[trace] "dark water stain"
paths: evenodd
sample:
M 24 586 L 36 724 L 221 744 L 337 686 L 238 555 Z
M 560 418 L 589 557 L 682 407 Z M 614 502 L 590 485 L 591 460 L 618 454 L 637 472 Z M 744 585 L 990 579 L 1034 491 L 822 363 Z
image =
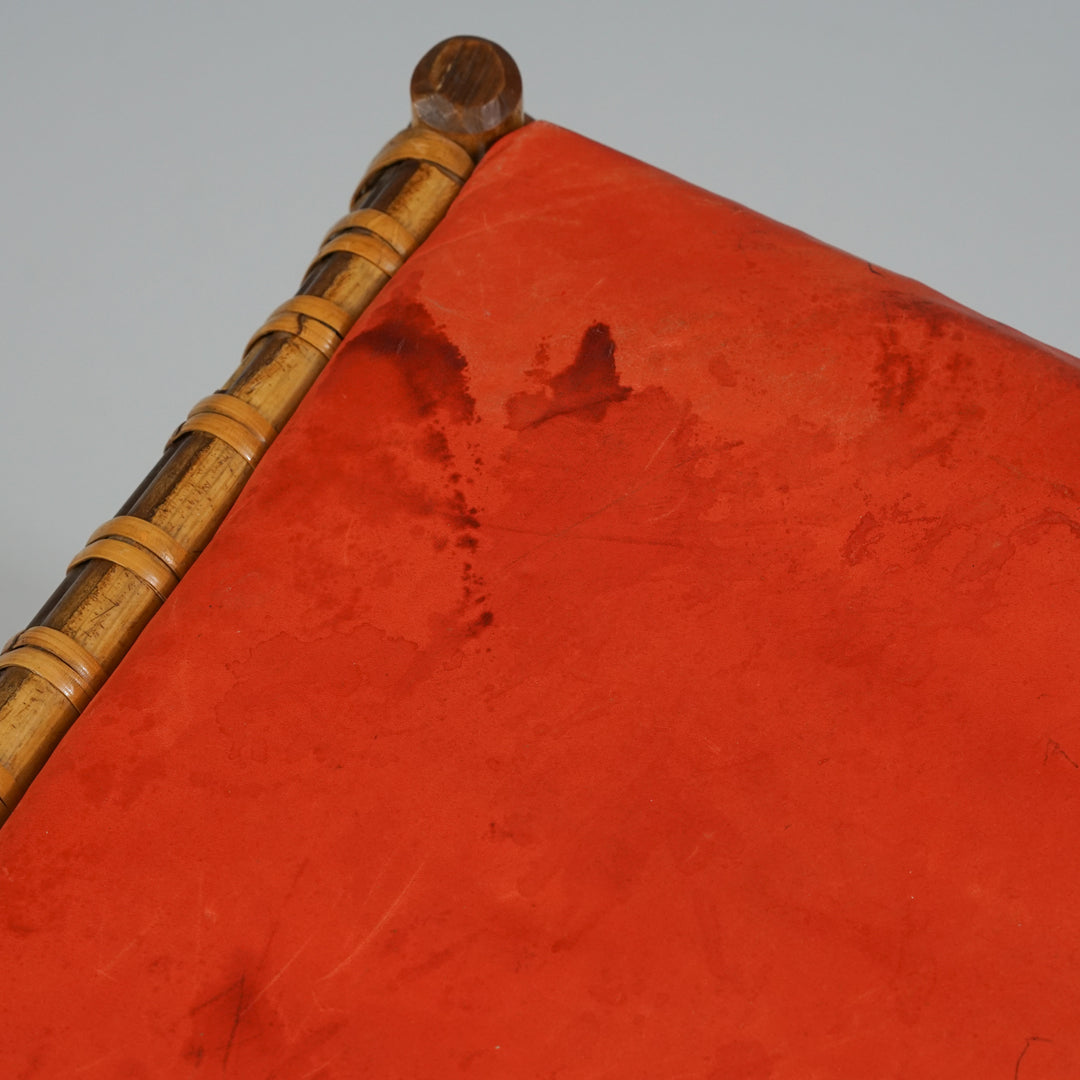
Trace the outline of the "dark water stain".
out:
M 913 296 L 901 293 L 893 293 L 893 301 L 902 307 L 907 314 L 921 322 L 929 339 L 940 339 L 950 336 L 962 340 L 963 334 L 955 312 L 941 303 L 932 299 Z
M 712 358 L 709 362 L 709 372 L 720 386 L 727 387 L 735 387 L 737 383 L 737 377 L 734 371 L 725 359 L 719 355 Z
M 446 513 L 446 518 L 452 527 L 462 530 L 479 528 L 480 523 L 477 517 L 478 508 L 469 506 L 464 494 L 461 490 L 456 490 L 451 495 Z
M 453 422 L 468 423 L 475 419 L 475 402 L 468 390 L 466 374 L 467 360 L 422 304 L 415 300 L 402 298 L 390 301 L 383 309 L 381 321 L 353 339 L 358 346 L 391 359 L 400 371 L 413 399 L 418 416 L 427 417 L 442 409 Z
M 963 323 L 955 311 L 940 302 L 889 291 L 885 297 L 886 324 L 880 336 L 881 356 L 876 366 L 873 387 L 879 408 L 884 412 L 903 413 L 916 398 L 935 369 L 939 369 L 955 382 L 969 364 L 954 348 L 950 359 L 937 359 L 949 347 L 949 342 L 962 343 L 965 337 Z
M 383 464 L 385 473 L 400 472 L 393 487 L 407 500 L 407 508 L 418 516 L 440 518 L 443 525 L 430 536 L 435 550 L 470 560 L 479 546 L 480 508 L 470 502 L 462 487 L 473 483 L 482 463 L 475 445 L 468 442 L 464 449 L 472 466 L 458 460 L 463 451 L 449 424 L 479 424 L 475 401 L 468 390 L 467 359 L 421 302 L 412 297 L 402 296 L 391 299 L 382 309 L 378 323 L 353 338 L 352 346 L 391 362 L 400 375 L 407 394 L 406 419 L 416 422 L 417 433 L 410 437 L 413 460 L 425 463 L 428 475 L 433 465 L 438 479 L 433 485 L 430 476 L 421 481 L 392 454 Z M 488 610 L 476 613 L 487 597 L 477 597 L 484 583 L 470 562 L 465 561 L 462 572 L 464 595 L 454 616 L 460 632 L 471 638 L 491 624 L 495 616 Z
M 1059 511 L 1047 507 L 1039 516 L 1017 529 L 1015 534 L 1017 538 L 1028 544 L 1036 543 L 1047 535 L 1052 527 L 1061 526 L 1068 530 L 1075 538 L 1080 539 L 1080 522 Z
M 474 637 L 478 635 L 481 631 L 491 626 L 494 621 L 494 613 L 490 610 L 484 610 L 481 614 L 474 619 L 469 625 L 466 632 L 467 636 Z
M 535 393 L 523 392 L 513 395 L 506 403 L 509 429 L 519 431 L 536 426 L 556 416 L 576 414 L 593 421 L 602 421 L 610 404 L 624 401 L 632 391 L 631 387 L 621 385 L 615 363 L 616 345 L 606 324 L 597 322 L 586 330 L 573 363 L 554 376 L 541 376 L 546 380 L 547 390 Z
M 902 413 L 914 399 L 927 377 L 925 361 L 899 345 L 899 335 L 891 327 L 881 337 L 881 356 L 875 368 L 876 379 L 873 386 L 878 406 L 884 412 Z
M 885 533 L 880 523 L 872 513 L 866 512 L 860 519 L 850 533 L 842 549 L 842 555 L 846 562 L 853 566 L 859 564 L 871 556 L 873 547 L 884 537 Z
M 453 457 L 445 431 L 432 425 L 427 429 L 418 441 L 417 448 L 421 455 L 429 460 L 441 465 L 448 465 L 452 463 Z

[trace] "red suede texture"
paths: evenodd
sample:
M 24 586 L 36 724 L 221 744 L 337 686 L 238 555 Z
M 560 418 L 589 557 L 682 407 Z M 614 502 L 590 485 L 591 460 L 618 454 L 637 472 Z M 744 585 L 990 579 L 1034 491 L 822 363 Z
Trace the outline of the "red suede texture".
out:
M 723 1080 L 984 1077 L 1054 1080 L 1080 1075 L 1080 605 L 1080 377 L 1070 361 L 917 285 L 567 132 L 537 123 L 502 142 L 482 164 L 445 220 L 365 315 L 271 450 L 218 535 L 54 756 L 0 835 L 4 1077 L 626 1078 Z

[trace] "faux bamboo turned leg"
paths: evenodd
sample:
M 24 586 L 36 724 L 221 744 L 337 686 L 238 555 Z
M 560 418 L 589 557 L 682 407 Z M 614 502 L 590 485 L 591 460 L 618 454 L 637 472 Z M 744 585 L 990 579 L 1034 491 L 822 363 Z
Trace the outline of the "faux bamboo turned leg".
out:
M 478 158 L 498 137 L 523 123 L 520 75 L 511 57 L 495 44 L 477 38 L 453 38 L 434 47 L 421 61 L 412 78 L 413 125 L 391 140 L 375 159 L 354 196 L 350 212 L 330 230 L 294 298 L 278 307 L 249 343 L 240 366 L 220 391 L 198 403 L 171 439 L 161 460 L 114 518 L 97 530 L 73 561 L 66 578 L 27 630 L 12 640 L 0 657 L 0 822 L 5 819 L 58 742 L 212 536 L 258 462 L 357 317 L 407 257 L 441 219 Z

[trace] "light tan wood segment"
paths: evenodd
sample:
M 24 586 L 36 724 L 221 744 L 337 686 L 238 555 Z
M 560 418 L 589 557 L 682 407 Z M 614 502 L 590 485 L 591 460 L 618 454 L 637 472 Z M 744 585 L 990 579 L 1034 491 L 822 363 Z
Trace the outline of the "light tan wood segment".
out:
M 363 229 L 382 239 L 399 254 L 404 258 L 411 254 L 417 244 L 416 238 L 395 219 L 377 209 L 366 208 L 352 211 L 340 219 L 329 231 L 324 239 L 324 244 L 350 229 Z
M 4 767 L 0 765 L 0 820 L 3 819 L 4 810 L 13 807 L 16 803 L 23 787 L 16 775 Z

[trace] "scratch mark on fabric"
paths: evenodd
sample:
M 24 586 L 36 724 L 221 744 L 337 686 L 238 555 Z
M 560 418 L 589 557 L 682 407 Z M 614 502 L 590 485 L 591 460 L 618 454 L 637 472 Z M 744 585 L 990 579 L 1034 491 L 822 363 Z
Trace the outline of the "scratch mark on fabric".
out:
M 140 939 L 141 935 L 134 938 L 125 946 L 106 964 L 96 969 L 96 973 L 100 976 L 115 980 L 115 976 L 111 975 L 111 970 L 137 943 Z
M 223 1071 L 226 1069 L 240 1021 L 244 1011 L 243 1006 L 246 975 L 242 974 L 239 983 L 239 992 L 232 1025 L 224 1051 L 223 1062 Z
M 447 307 L 447 306 L 430 297 L 426 297 L 426 302 L 428 305 L 453 316 L 458 316 L 460 313 L 459 309 Z
M 114 1056 L 115 1051 L 112 1051 L 82 1066 L 75 1070 L 75 1074 L 80 1074 L 85 1073 L 106 1061 L 110 1058 Z
M 357 523 L 357 519 L 352 519 L 346 529 L 341 545 L 344 566 L 351 566 L 352 564 L 349 552 L 352 541 L 354 530 Z
M 199 873 L 196 914 L 196 937 L 195 958 L 197 962 L 201 962 L 205 947 L 205 924 L 208 917 L 205 893 L 206 869 L 202 866 Z
M 198 1012 L 220 1000 L 237 989 L 240 985 L 240 980 L 236 980 L 217 993 L 205 999 L 189 1011 L 189 1015 L 194 1015 Z
M 725 755 L 725 751 L 718 745 L 707 739 L 703 738 L 702 740 L 709 750 L 718 757 L 723 758 Z
M 313 931 L 290 958 L 252 999 L 243 1009 L 241 1013 L 247 1013 L 273 986 L 285 973 L 306 949 L 316 935 L 317 931 Z
M 324 981 L 334 976 L 348 966 L 376 937 L 382 929 L 402 905 L 414 882 L 426 864 L 426 859 L 417 868 L 393 901 L 372 928 L 342 961 L 319 980 Z
M 106 963 L 94 971 L 100 976 L 115 980 L 115 976 L 111 974 L 112 969 L 157 925 L 158 919 L 155 918 L 140 932 Z
M 1062 756 L 1071 765 L 1075 768 L 1080 769 L 1080 764 L 1069 755 L 1056 740 L 1048 737 L 1044 757 L 1044 765 L 1046 765 L 1051 755 L 1054 754 Z
M 670 540 L 577 532 L 577 539 L 600 542 L 686 549 L 689 546 L 678 540 Z M 497 531 L 542 537 L 549 539 L 557 539 L 565 535 L 565 530 L 549 531 L 486 522 L 484 527 Z M 666 514 L 649 520 L 650 525 L 670 515 Z M 670 513 L 677 512 L 677 508 Z
M 334 1061 L 338 1060 L 339 1054 L 338 1056 L 328 1059 L 307 1073 L 306 1072 L 300 1080 L 308 1080 L 329 1067 Z
M 1027 1039 L 1017 1059 L 1014 1069 L 1014 1080 L 1018 1080 L 1021 1064 L 1031 1045 L 1036 1042 L 1042 1042 L 1049 1043 L 1051 1040 L 1036 1036 L 1032 1036 Z
M 583 223 L 580 215 L 558 214 L 552 213 L 539 215 L 527 213 L 504 216 L 493 222 L 488 221 L 486 215 L 482 215 L 483 220 L 481 226 L 447 238 L 436 237 L 433 245 L 430 249 L 425 247 L 425 252 L 433 252 L 445 247 L 453 247 L 478 235 L 487 236 L 501 229 L 521 223 L 534 224 L 545 224 L 555 227 L 569 227 L 575 230 L 580 229 Z
M 656 448 L 643 468 L 643 473 L 648 471 L 671 438 L 682 427 L 690 413 L 690 409 L 688 405 L 684 411 L 683 416 L 678 419 Z
M 549 544 L 563 538 L 583 525 L 630 498 L 652 481 L 652 477 L 644 477 L 637 483 L 605 504 L 562 529 L 547 535 L 543 541 L 503 566 L 500 571 L 500 575 L 504 575 L 513 567 Z M 703 450 L 673 465 L 671 471 L 675 472 L 706 455 L 707 451 Z

